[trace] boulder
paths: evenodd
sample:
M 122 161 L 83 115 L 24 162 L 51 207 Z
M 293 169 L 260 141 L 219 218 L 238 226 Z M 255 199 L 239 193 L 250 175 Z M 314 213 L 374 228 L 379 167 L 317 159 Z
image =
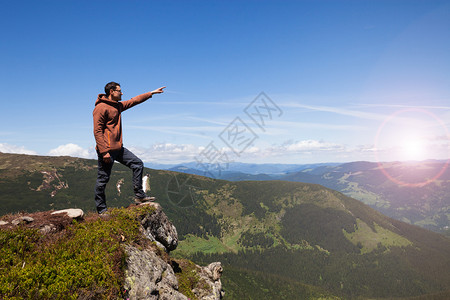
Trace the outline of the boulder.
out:
M 63 209 L 65 210 L 60 210 L 50 213 L 53 215 L 57 214 L 66 213 L 67 215 L 68 216 L 73 219 L 82 219 L 84 215 L 84 214 L 83 210 L 79 209 Z
M 145 249 L 141 250 L 131 245 L 125 245 L 127 269 L 126 270 L 125 288 L 128 292 L 129 299 L 153 299 L 184 300 L 189 299 L 178 291 L 178 281 L 173 268 L 171 264 L 178 264 L 172 260 L 170 264 L 151 249 Z M 142 231 L 145 236 L 162 248 L 168 252 L 175 249 L 178 244 L 178 236 L 175 226 L 171 223 L 159 204 L 155 203 L 147 203 L 144 205 L 153 205 L 156 209 L 154 212 L 146 215 L 141 218 Z M 195 269 L 199 279 L 199 283 L 192 291 L 198 299 L 207 300 L 220 300 L 224 295 L 220 279 L 223 269 L 220 262 L 214 262 L 205 267 L 195 265 Z
M 141 223 L 143 230 L 144 235 L 152 241 L 154 241 L 167 252 L 175 250 L 178 244 L 178 236 L 177 231 L 175 227 L 168 218 L 162 210 L 160 205 L 156 203 L 152 203 L 156 208 L 155 212 L 147 215 L 142 218 Z
M 127 266 L 125 274 L 125 286 L 124 286 L 128 293 L 129 299 L 156 299 L 185 300 L 189 299 L 178 291 L 178 281 L 171 266 L 149 249 L 140 250 L 135 247 L 127 245 L 125 248 L 127 256 L 126 260 Z
M 25 223 L 27 224 L 32 222 L 35 220 L 31 217 L 27 216 L 24 216 L 17 218 L 10 222 L 14 225 L 19 225 L 21 223 Z
M 203 285 L 201 288 L 196 288 L 192 290 L 198 299 L 207 300 L 215 300 L 222 299 L 224 295 L 224 291 L 222 289 L 222 284 L 220 279 L 223 270 L 222 266 L 220 262 L 214 262 L 205 267 L 200 267 L 199 276 L 200 274 L 200 279 L 206 286 Z

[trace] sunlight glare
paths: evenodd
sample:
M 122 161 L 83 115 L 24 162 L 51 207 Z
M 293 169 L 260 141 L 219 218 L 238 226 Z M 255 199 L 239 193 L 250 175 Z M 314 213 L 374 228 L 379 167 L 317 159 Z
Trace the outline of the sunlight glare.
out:
M 391 181 L 401 186 L 417 187 L 421 187 L 433 182 L 439 178 L 446 170 L 450 162 L 449 144 L 450 140 L 450 134 L 444 122 L 432 113 L 424 109 L 418 108 L 408 108 L 396 112 L 388 117 L 379 127 L 375 139 L 375 157 L 381 172 Z M 388 162 L 390 161 L 407 161 L 414 162 L 414 169 L 409 168 L 404 174 L 391 173 L 389 169 L 384 167 L 383 162 Z M 435 159 L 446 160 L 444 166 L 434 175 L 420 175 L 423 168 L 429 159 Z M 405 179 L 410 177 L 415 179 L 409 181 Z
M 425 141 L 422 139 L 415 137 L 407 137 L 402 143 L 401 150 L 404 160 L 411 160 L 418 161 L 426 159 L 426 150 Z

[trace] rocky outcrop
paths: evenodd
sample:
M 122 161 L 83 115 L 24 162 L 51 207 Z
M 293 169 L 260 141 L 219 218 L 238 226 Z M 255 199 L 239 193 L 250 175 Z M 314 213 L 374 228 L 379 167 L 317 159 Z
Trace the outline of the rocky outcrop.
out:
M 125 281 L 125 289 L 128 293 L 129 299 L 178 299 L 187 300 L 188 298 L 179 292 L 178 281 L 171 266 L 160 257 L 153 251 L 147 249 L 143 250 L 140 250 L 132 246 L 126 246 L 127 260 L 126 258 L 127 265 Z
M 31 190 L 41 191 L 46 190 L 52 190 L 49 196 L 54 197 L 58 191 L 62 189 L 66 189 L 69 187 L 67 183 L 68 182 L 63 181 L 61 175 L 56 172 L 58 171 L 53 169 L 53 170 L 44 171 L 40 171 L 43 177 L 43 181 L 41 185 L 35 189 L 34 189 L 30 187 Z
M 177 230 L 167 217 L 158 203 L 151 202 L 142 205 L 154 206 L 155 210 L 150 213 L 145 213 L 138 218 L 143 236 L 153 242 L 149 247 L 142 247 L 138 245 L 122 243 L 126 256 L 125 283 L 124 287 L 127 299 L 152 299 L 185 300 L 190 299 L 185 295 L 181 291 L 198 299 L 209 300 L 221 299 L 224 295 L 220 278 L 222 273 L 222 267 L 219 261 L 204 267 L 196 265 L 186 260 L 170 259 L 169 252 L 176 249 L 178 242 Z M 38 229 L 43 234 L 52 234 L 62 230 L 71 224 L 73 219 L 83 222 L 85 216 L 83 211 L 79 209 L 68 209 L 50 212 L 42 212 L 12 216 L 0 219 L 0 228 L 12 228 L 18 226 L 25 226 Z M 185 286 L 181 290 L 178 278 L 184 278 L 190 285 L 187 292 Z M 115 215 L 106 215 L 105 222 Z M 130 210 L 137 206 L 130 206 Z
M 142 205 L 152 205 L 157 209 L 154 213 L 150 215 L 146 215 L 141 221 L 142 226 L 144 235 L 149 239 L 157 243 L 157 245 L 164 249 L 167 253 L 168 252 L 175 250 L 178 244 L 178 235 L 175 227 L 169 220 L 158 203 L 152 202 Z
M 130 299 L 165 299 L 169 300 L 188 299 L 187 297 L 179 292 L 178 278 L 174 275 L 181 270 L 174 271 L 172 264 L 178 265 L 173 261 L 166 262 L 168 258 L 164 259 L 155 252 L 149 249 L 144 249 L 140 250 L 128 244 L 125 249 L 127 254 L 127 263 L 125 288 L 127 291 Z M 141 219 L 142 231 L 147 238 L 156 243 L 157 246 L 167 252 L 175 250 L 178 244 L 178 235 L 175 227 L 170 221 L 163 211 L 160 205 L 156 203 L 143 204 L 146 205 L 153 205 L 156 209 L 154 212 L 145 216 Z M 224 295 L 220 278 L 223 270 L 220 262 L 216 262 L 205 267 L 201 267 L 195 264 L 195 270 L 198 284 L 191 290 L 198 299 L 209 300 L 221 299 Z
M 146 299 L 185 300 L 190 299 L 179 292 L 179 284 L 173 267 L 159 256 L 153 251 L 146 249 L 140 250 L 132 246 L 126 246 L 127 260 L 127 265 L 125 282 L 125 286 L 129 299 Z M 189 268 L 187 272 L 196 272 L 196 283 L 192 290 L 192 292 L 197 299 L 210 300 L 222 299 L 224 295 L 220 278 L 223 270 L 220 262 L 215 262 L 205 267 L 195 266 L 191 271 Z M 175 261 L 171 263 L 179 266 Z M 178 268 L 177 272 L 181 272 Z
M 220 299 L 225 295 L 222 289 L 222 285 L 220 279 L 223 269 L 220 262 L 214 262 L 205 267 L 200 267 L 200 271 L 199 273 L 200 277 L 200 281 L 207 285 L 199 288 L 194 288 L 193 291 L 197 298 L 205 300 L 211 300 Z

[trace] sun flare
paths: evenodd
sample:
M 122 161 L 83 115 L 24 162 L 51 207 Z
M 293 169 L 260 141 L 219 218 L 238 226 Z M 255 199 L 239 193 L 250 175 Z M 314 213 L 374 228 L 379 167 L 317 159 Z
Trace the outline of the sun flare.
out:
M 402 186 L 421 187 L 434 181 L 440 177 L 446 170 L 450 162 L 450 148 L 449 144 L 450 140 L 450 134 L 444 122 L 432 113 L 426 110 L 417 108 L 409 108 L 397 112 L 389 116 L 381 125 L 378 129 L 375 139 L 375 156 L 381 171 L 388 179 L 397 184 Z M 416 178 L 422 176 L 419 169 L 427 164 L 421 163 L 429 159 L 446 159 L 447 161 L 443 168 L 433 175 L 423 173 L 423 178 Z M 383 162 L 395 161 L 414 162 L 415 168 L 406 170 L 400 174 L 392 174 L 383 166 Z M 409 181 L 410 177 L 415 179 Z
M 426 147 L 425 143 L 427 143 L 422 139 L 414 137 L 411 137 L 404 140 L 401 145 L 401 149 L 402 155 L 404 158 L 404 160 L 421 160 L 426 159 Z
M 416 108 L 410 108 L 398 111 L 387 118 L 385 120 L 378 129 L 375 140 L 376 156 L 377 161 L 423 161 L 429 159 L 448 159 L 449 155 L 449 140 L 450 135 L 443 121 L 427 110 Z

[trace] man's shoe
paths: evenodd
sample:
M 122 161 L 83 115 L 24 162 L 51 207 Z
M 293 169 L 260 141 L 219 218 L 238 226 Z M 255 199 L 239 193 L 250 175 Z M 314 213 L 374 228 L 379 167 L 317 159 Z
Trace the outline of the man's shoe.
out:
M 103 219 L 104 218 L 109 218 L 110 216 L 110 214 L 108 210 L 106 210 L 100 213 L 98 213 L 99 217 Z
M 151 197 L 148 196 L 144 197 L 141 198 L 139 197 L 136 197 L 134 200 L 136 204 L 140 204 L 148 202 L 152 202 L 156 200 L 156 198 L 155 197 Z

